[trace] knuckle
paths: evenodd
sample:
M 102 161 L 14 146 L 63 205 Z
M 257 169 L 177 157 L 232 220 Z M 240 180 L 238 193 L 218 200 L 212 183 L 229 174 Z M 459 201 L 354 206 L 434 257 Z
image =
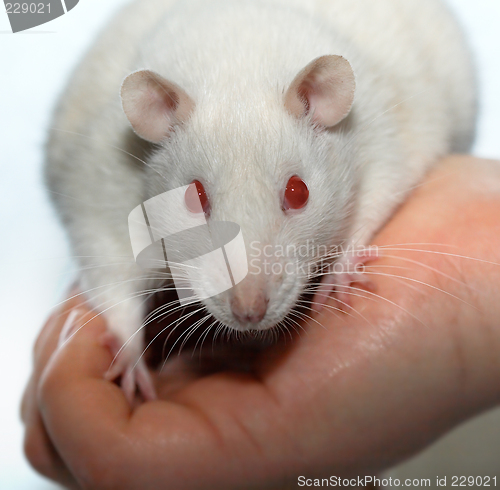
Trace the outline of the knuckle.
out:
M 42 407 L 46 404 L 46 402 L 50 397 L 51 393 L 53 393 L 57 387 L 58 383 L 58 371 L 51 366 L 48 366 L 43 372 L 40 377 L 37 389 L 37 399 Z
M 91 458 L 85 460 L 81 459 L 75 473 L 81 487 L 85 490 L 112 490 L 118 488 L 122 489 L 127 488 L 126 482 L 123 482 L 120 474 L 116 472 L 115 468 L 117 459 L 112 457 L 115 463 L 106 464 L 107 458 Z
M 46 321 L 35 341 L 32 350 L 34 359 L 36 360 L 40 354 L 44 347 L 47 341 L 47 338 L 53 326 L 56 322 L 57 318 L 55 314 L 52 314 Z
M 30 427 L 26 430 L 23 447 L 24 453 L 30 465 L 39 473 L 49 478 L 54 478 L 55 474 L 55 471 L 53 463 L 52 455 L 43 436 L 37 428 L 33 427 Z

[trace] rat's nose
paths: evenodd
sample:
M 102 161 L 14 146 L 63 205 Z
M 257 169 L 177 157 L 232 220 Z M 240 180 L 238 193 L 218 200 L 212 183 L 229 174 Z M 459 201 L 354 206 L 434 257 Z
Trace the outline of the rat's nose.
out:
M 244 296 L 234 295 L 231 301 L 231 309 L 234 316 L 240 323 L 247 324 L 247 323 L 256 324 L 260 322 L 264 317 L 266 313 L 269 300 L 265 296 L 262 292 L 255 295 L 248 295 Z
M 252 329 L 252 326 L 257 324 L 262 321 L 266 314 L 269 301 L 267 294 L 267 278 L 262 274 L 256 275 L 248 274 L 242 281 L 231 289 L 230 294 L 230 306 L 233 316 L 240 324 L 242 329 Z

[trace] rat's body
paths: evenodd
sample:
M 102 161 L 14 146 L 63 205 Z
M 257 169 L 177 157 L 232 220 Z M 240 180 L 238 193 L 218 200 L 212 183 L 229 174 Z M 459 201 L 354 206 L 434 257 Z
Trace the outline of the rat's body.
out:
M 148 198 L 199 180 L 204 184 L 211 206 L 210 219 L 238 222 L 250 252 L 249 244 L 298 247 L 313 239 L 316 245 L 367 244 L 376 231 L 440 155 L 468 150 L 474 134 L 476 92 L 469 54 L 453 18 L 438 0 L 178 0 L 141 0 L 125 8 L 101 36 L 74 75 L 56 113 L 52 131 L 48 147 L 47 180 L 82 269 L 82 287 L 98 310 L 105 311 L 111 330 L 122 343 L 136 332 L 144 318 L 142 291 L 158 284 L 146 281 L 132 257 L 127 218 L 130 212 Z M 203 302 L 219 321 L 235 329 L 268 329 L 280 321 L 295 304 L 308 278 L 301 274 L 259 275 L 240 284 L 234 290 Z M 309 188 L 309 202 L 300 212 L 284 213 L 282 204 L 284 188 L 293 175 L 298 175 Z M 122 111 L 119 94 L 123 79 L 140 68 L 153 71 L 131 76 L 122 91 L 124 109 L 138 135 L 160 145 L 148 154 L 146 166 L 122 150 L 137 154 L 142 146 Z M 166 91 L 172 91 L 174 106 L 161 100 L 166 115 L 150 126 L 152 104 Z M 343 97 L 324 102 L 321 84 L 324 77 Z M 140 334 L 131 343 L 129 358 L 136 358 L 143 348 Z M 348 60 L 357 82 L 351 109 L 353 81 Z M 297 76 L 307 64 L 312 72 Z M 326 62 L 308 65 L 319 56 Z M 168 121 L 162 134 L 156 133 Z M 163 92 L 153 93 L 160 84 Z

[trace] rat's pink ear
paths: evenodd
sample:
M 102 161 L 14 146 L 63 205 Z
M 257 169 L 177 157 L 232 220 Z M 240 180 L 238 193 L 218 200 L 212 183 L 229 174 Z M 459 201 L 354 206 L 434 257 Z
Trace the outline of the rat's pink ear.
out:
M 159 143 L 168 135 L 174 124 L 186 121 L 194 107 L 194 102 L 180 87 L 149 70 L 142 70 L 133 73 L 124 80 L 121 90 L 122 105 L 125 113 L 136 133 L 144 139 L 153 143 Z
M 317 58 L 310 63 L 297 75 L 288 89 L 285 98 L 285 107 L 293 116 L 302 117 L 310 113 L 314 122 L 325 127 L 335 126 L 349 114 L 354 99 L 355 87 L 355 77 L 350 64 L 345 58 L 335 55 L 328 55 Z

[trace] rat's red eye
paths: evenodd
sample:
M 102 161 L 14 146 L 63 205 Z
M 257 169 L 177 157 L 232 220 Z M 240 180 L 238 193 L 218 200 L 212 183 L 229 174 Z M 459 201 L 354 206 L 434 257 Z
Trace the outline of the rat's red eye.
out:
M 194 180 L 189 186 L 185 194 L 185 202 L 188 209 L 190 211 L 193 213 L 199 213 L 203 212 L 206 214 L 208 214 L 210 210 L 210 206 L 209 201 L 204 188 L 202 184 L 198 180 Z
M 301 178 L 297 176 L 292 176 L 288 182 L 285 190 L 283 206 L 284 210 L 295 209 L 300 209 L 304 207 L 308 201 L 309 193 L 307 186 Z

